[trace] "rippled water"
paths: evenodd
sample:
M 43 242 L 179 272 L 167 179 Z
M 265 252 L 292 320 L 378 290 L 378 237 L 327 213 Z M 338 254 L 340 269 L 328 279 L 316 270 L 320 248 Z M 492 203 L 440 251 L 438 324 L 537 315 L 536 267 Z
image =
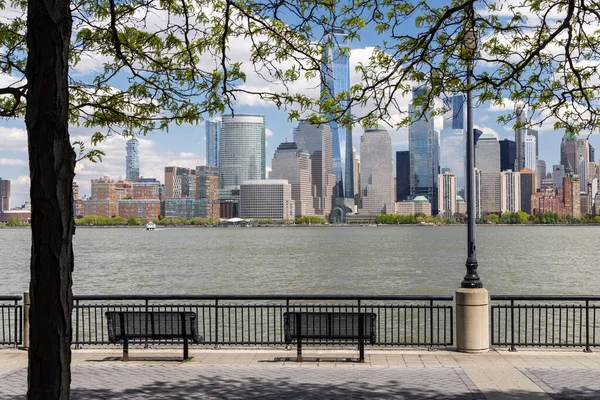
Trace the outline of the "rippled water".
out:
M 466 226 L 424 227 L 391 226 L 387 227 L 306 227 L 284 228 L 173 228 L 146 231 L 142 228 L 78 228 L 74 241 L 75 255 L 74 293 L 79 294 L 278 294 L 453 294 L 465 274 L 466 244 Z M 598 249 L 600 226 L 536 227 L 485 226 L 477 228 L 477 251 L 480 275 L 485 286 L 492 294 L 600 294 L 600 253 Z M 0 229 L 0 294 L 19 294 L 28 288 L 29 272 L 30 232 L 25 229 Z

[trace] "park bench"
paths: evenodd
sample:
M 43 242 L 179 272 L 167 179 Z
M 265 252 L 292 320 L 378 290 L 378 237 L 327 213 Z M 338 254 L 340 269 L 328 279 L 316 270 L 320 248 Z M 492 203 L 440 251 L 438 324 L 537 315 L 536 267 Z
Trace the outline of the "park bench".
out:
M 375 344 L 375 329 L 376 313 L 344 312 L 284 312 L 284 338 L 287 345 L 291 344 L 294 339 L 296 339 L 297 345 L 297 361 L 302 363 L 302 340 L 309 339 L 347 340 L 358 341 L 359 347 L 359 362 L 364 362 L 364 344 L 365 340 L 369 340 L 370 344 Z
M 202 341 L 202 337 L 197 335 L 196 312 L 150 311 L 109 311 L 105 313 L 108 324 L 108 335 L 110 343 L 118 343 L 123 342 L 123 361 L 129 361 L 129 357 L 128 350 L 129 340 L 141 340 L 145 339 L 156 340 L 183 339 L 184 347 L 183 360 L 189 360 L 188 346 L 188 342 L 198 343 Z

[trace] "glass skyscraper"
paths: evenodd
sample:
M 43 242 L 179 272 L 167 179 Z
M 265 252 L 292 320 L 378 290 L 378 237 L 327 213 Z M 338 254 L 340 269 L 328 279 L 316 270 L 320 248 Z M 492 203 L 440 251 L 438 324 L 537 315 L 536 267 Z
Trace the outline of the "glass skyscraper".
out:
M 219 167 L 219 139 L 221 127 L 221 121 L 217 120 L 207 120 L 205 124 L 206 144 L 207 164 L 209 166 Z
M 337 206 L 346 206 L 354 210 L 354 180 L 352 150 L 352 132 L 350 127 L 343 126 L 334 121 L 329 124 L 332 132 L 332 152 L 333 172 L 335 179 L 334 198 Z M 322 91 L 334 98 L 343 92 L 350 94 L 350 75 L 348 55 L 341 52 L 339 45 L 344 39 L 344 31 L 340 29 L 334 29 L 324 36 L 324 42 L 327 46 L 323 59 L 321 69 L 323 80 Z M 347 100 L 342 100 L 340 105 L 344 107 L 348 105 Z
M 456 186 L 458 193 L 465 188 L 466 158 L 466 132 L 464 128 L 464 96 L 461 94 L 448 99 L 449 110 L 444 115 L 443 128 L 440 132 L 440 164 L 441 172 L 450 172 L 456 175 Z
M 241 185 L 243 181 L 265 179 L 265 147 L 266 143 L 265 128 L 265 115 L 241 114 L 223 115 L 220 134 L 219 155 L 219 189 L 226 189 Z
M 409 127 L 410 178 L 410 196 L 414 198 L 418 196 L 423 196 L 427 198 L 431 204 L 432 211 L 432 215 L 438 214 L 438 186 L 439 160 L 439 141 L 438 136 L 434 129 L 434 121 L 427 111 L 420 119 L 412 121 Z M 421 95 L 426 89 L 421 88 L 413 89 L 413 99 Z M 409 108 L 410 117 L 415 117 L 416 111 L 412 103 Z
M 126 146 L 126 181 L 134 182 L 138 180 L 140 176 L 139 165 L 139 153 L 138 146 L 139 148 L 139 143 L 137 139 L 134 138 L 127 141 Z

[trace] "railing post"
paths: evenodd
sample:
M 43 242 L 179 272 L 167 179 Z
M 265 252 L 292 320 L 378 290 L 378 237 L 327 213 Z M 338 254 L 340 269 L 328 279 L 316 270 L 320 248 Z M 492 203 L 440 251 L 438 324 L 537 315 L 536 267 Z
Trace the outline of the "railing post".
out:
M 219 327 L 219 323 L 218 304 L 219 303 L 218 299 L 215 299 L 215 344 L 214 348 L 217 349 L 219 349 L 220 348 L 218 344 L 219 338 L 218 339 Z
M 23 311 L 23 350 L 29 350 L 30 340 L 29 332 L 30 330 L 30 322 L 29 318 L 31 301 L 30 300 L 30 292 L 24 292 L 23 297 L 23 304 L 24 302 Z
M 433 300 L 430 300 L 430 345 L 428 349 L 429 351 L 433 351 L 434 350 L 433 343 L 433 331 L 434 333 L 433 324 Z
M 512 352 L 516 352 L 517 350 L 514 343 L 514 300 L 511 300 L 511 345 L 509 351 Z
M 145 317 L 146 324 L 146 332 L 148 332 L 148 315 L 149 309 L 148 311 L 149 305 L 149 300 L 147 299 L 145 299 L 145 308 L 146 318 Z M 148 340 L 148 336 L 147 338 L 146 336 L 145 341 L 144 349 L 148 349 L 149 347 Z M 160 311 L 160 308 L 159 309 Z
M 590 353 L 593 351 L 590 348 L 590 332 L 589 311 L 589 300 L 586 300 L 586 346 L 583 352 Z
M 76 314 L 75 317 L 76 321 L 75 326 L 75 334 L 76 338 L 75 343 L 75 349 L 79 349 L 80 348 L 79 341 L 79 300 L 75 300 L 75 305 L 74 309 Z

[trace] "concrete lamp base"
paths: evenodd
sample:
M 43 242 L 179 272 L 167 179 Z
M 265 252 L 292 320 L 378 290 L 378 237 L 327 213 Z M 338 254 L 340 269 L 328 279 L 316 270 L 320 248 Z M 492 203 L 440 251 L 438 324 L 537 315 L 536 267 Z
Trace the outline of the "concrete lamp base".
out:
M 488 307 L 489 299 L 487 290 L 483 288 L 472 289 L 468 288 L 460 288 L 456 290 L 455 302 L 456 300 L 456 329 L 457 349 L 459 352 L 474 353 L 483 353 L 489 351 L 489 311 Z

